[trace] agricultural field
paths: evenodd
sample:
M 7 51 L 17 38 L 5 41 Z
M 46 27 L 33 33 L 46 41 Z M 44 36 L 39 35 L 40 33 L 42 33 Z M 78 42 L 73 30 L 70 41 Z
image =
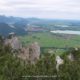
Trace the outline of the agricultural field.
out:
M 52 55 L 52 53 L 56 55 L 60 55 L 66 52 L 65 51 L 64 49 L 51 49 L 52 47 L 61 48 L 75 47 L 80 47 L 80 36 L 78 35 L 73 35 L 59 34 L 55 34 L 48 32 L 44 32 L 42 33 L 34 33 L 23 36 L 21 36 L 19 37 L 21 42 L 23 45 L 23 46 L 27 46 L 32 43 L 34 42 L 38 42 L 41 47 L 45 48 L 45 49 L 42 50 L 44 51 L 40 50 L 43 51 L 40 53 L 44 53 L 51 52 Z M 47 48 L 46 50 L 46 47 L 48 47 Z
M 21 42 L 22 42 L 23 45 L 26 46 L 34 42 L 38 42 L 41 47 L 56 47 L 60 48 L 63 47 L 61 48 L 68 47 L 80 47 L 80 36 L 78 35 L 69 35 L 63 34 L 65 35 L 61 34 L 62 35 L 58 34 L 55 34 L 47 32 L 49 33 L 45 32 L 42 32 L 44 33 L 34 33 L 23 36 L 21 36 L 19 37 Z

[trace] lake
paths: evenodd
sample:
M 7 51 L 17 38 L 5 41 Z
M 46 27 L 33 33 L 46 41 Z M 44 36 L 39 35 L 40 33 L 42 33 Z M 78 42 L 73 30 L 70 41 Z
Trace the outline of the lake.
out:
M 49 31 L 52 33 L 56 33 L 63 34 L 69 34 L 80 35 L 80 31 L 76 31 L 68 30 L 57 30 L 53 31 Z

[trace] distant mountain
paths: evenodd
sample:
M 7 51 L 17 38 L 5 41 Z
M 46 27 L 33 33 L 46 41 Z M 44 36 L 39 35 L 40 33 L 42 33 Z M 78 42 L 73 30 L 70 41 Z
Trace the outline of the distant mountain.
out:
M 20 28 L 18 24 L 17 26 L 10 24 L 4 23 L 0 23 L 0 35 L 7 36 L 9 35 L 9 33 L 13 32 L 17 34 L 18 35 L 23 35 L 27 34 L 27 33 L 23 27 L 22 25 Z
M 6 23 L 0 23 L 0 35 L 2 35 L 6 36 L 11 32 L 13 32 L 13 28 L 12 28 Z
M 46 29 L 47 28 L 49 30 L 80 30 L 80 21 L 72 20 L 58 20 L 50 19 L 46 19 L 32 18 L 34 17 L 30 18 L 25 18 L 15 17 L 11 16 L 9 17 L 2 15 L 0 15 L 0 35 L 2 35 L 7 36 L 9 33 L 14 32 L 18 35 L 23 35 L 27 34 L 27 27 L 35 26 L 42 27 Z
M 25 22 L 29 23 L 39 21 L 41 20 L 37 18 L 27 18 L 15 17 L 11 16 L 9 17 L 2 15 L 0 15 L 0 22 L 8 23 L 12 24 L 18 22 L 27 23 Z
M 0 35 L 7 36 L 9 33 L 14 32 L 18 35 L 23 35 L 28 33 L 25 31 L 25 26 L 26 28 L 28 23 L 27 19 L 16 17 L 12 17 L 0 16 Z
M 26 30 L 24 29 L 27 27 L 27 23 L 24 21 L 19 21 L 21 22 L 17 22 L 12 25 L 16 27 L 14 28 L 16 28 L 14 32 L 18 35 L 23 35 L 27 34 Z
M 40 19 L 34 18 L 27 18 L 13 17 L 12 16 L 8 17 L 3 15 L 0 15 L 0 35 L 7 36 L 9 33 L 14 32 L 18 35 L 23 35 L 27 34 L 26 27 L 27 29 L 27 24 L 31 24 L 36 22 L 36 24 L 39 20 L 40 22 Z
M 0 22 L 9 23 L 14 23 L 19 21 L 23 19 L 24 18 L 12 17 L 0 16 Z

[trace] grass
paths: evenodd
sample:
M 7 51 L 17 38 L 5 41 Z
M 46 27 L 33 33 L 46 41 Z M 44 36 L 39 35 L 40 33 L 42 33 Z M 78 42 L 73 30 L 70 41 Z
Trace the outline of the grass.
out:
M 34 33 L 29 35 L 24 36 L 20 36 L 20 39 L 23 44 L 24 46 L 25 44 L 25 46 L 30 44 L 34 42 L 38 42 L 39 43 L 41 47 L 80 47 L 80 36 L 75 35 L 77 36 L 71 36 L 70 38 L 66 38 L 55 35 L 53 35 L 50 33 Z
M 41 47 L 56 47 L 60 48 L 69 47 L 80 47 L 80 36 L 78 35 L 66 35 L 68 36 L 64 35 L 63 36 L 58 34 L 57 35 L 55 34 L 48 33 L 44 32 L 46 33 L 35 33 L 24 36 L 20 36 L 20 38 L 19 36 L 20 40 L 24 46 L 28 46 L 30 44 L 34 42 L 38 42 Z M 63 54 L 65 51 L 66 50 L 57 49 L 56 52 L 53 48 L 53 53 L 51 54 L 59 55 Z M 44 49 L 44 51 L 45 51 L 45 50 Z

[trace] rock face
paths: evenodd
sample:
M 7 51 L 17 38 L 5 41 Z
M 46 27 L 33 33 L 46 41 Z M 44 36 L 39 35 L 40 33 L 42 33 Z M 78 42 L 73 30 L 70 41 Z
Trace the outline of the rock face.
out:
M 39 59 L 40 55 L 40 47 L 38 43 L 36 42 L 32 44 L 26 48 L 22 48 L 20 54 L 19 53 L 18 57 L 23 60 L 28 61 L 31 63 L 34 63 Z
M 16 55 L 17 55 L 17 57 L 27 62 L 29 61 L 30 63 L 34 63 L 39 59 L 40 55 L 40 47 L 38 43 L 36 42 L 35 42 L 30 45 L 26 47 L 22 47 L 22 45 L 19 40 L 20 39 L 13 34 L 15 33 L 11 33 L 8 39 L 5 40 L 5 45 L 10 45 L 12 48 L 13 53 L 14 51 L 18 51 Z M 15 54 L 14 53 L 14 55 L 15 55 Z
M 34 43 L 29 46 L 29 55 L 30 61 L 35 61 L 39 59 L 40 53 L 40 47 L 37 42 Z
M 17 57 L 25 61 L 29 61 L 29 48 L 22 48 L 19 54 L 17 54 Z
M 10 34 L 11 37 L 10 38 L 5 40 L 5 45 L 10 45 L 13 50 L 18 50 L 22 48 L 22 44 L 20 42 L 18 37 L 11 35 Z
M 71 52 L 68 56 L 68 58 L 70 61 L 74 61 L 74 57 L 72 53 Z
M 63 62 L 63 60 L 59 57 L 61 56 L 56 56 L 56 63 L 57 61 L 56 68 L 58 72 L 59 70 L 59 66 L 64 63 Z

